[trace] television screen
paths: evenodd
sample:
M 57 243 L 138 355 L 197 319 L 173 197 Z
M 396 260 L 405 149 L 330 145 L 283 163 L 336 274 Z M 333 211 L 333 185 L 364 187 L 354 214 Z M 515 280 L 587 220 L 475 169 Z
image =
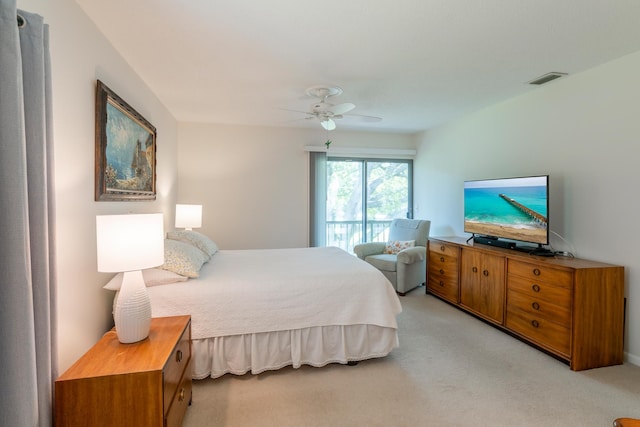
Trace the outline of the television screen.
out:
M 548 245 L 548 175 L 542 176 L 465 181 L 464 186 L 464 231 L 479 235 L 523 241 L 544 245 Z

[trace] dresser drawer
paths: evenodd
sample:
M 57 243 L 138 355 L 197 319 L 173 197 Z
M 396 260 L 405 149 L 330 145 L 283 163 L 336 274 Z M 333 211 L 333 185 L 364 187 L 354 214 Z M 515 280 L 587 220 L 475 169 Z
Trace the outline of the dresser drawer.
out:
M 457 279 L 453 279 L 444 277 L 436 274 L 430 274 L 428 280 L 428 288 L 431 292 L 441 296 L 446 299 L 457 304 L 458 300 L 458 284 Z
M 449 256 L 456 258 L 458 257 L 458 250 L 459 250 L 457 246 L 437 241 L 429 241 L 429 252 L 431 252 L 444 255 Z
M 191 361 L 190 330 L 190 325 L 184 331 L 167 361 L 163 371 L 164 377 L 164 390 L 163 395 L 165 412 L 169 410 L 174 396 L 185 373 Z M 190 377 L 190 371 L 188 376 Z
M 547 301 L 552 302 L 556 305 L 563 307 L 570 311 L 571 303 L 571 291 L 569 288 L 558 286 L 545 282 L 538 281 L 509 274 L 507 282 L 507 287 L 509 291 L 516 291 L 526 295 L 536 300 Z
M 513 309 L 510 306 L 507 310 L 506 323 L 507 328 L 540 345 L 560 354 L 566 358 L 570 355 L 570 329 L 544 318 Z
M 528 314 L 540 317 L 559 324 L 565 327 L 569 328 L 571 324 L 570 307 L 569 305 L 562 306 L 546 300 L 536 298 L 509 288 L 507 292 L 507 306 L 509 310 L 516 311 L 521 311 Z
M 430 273 L 439 275 L 441 277 L 456 281 L 458 277 L 458 259 L 454 257 L 445 255 L 438 253 L 434 253 L 430 252 L 429 255 L 428 267 Z
M 428 289 L 433 292 L 455 303 L 458 303 L 458 261 L 456 257 L 430 251 L 429 253 L 428 274 Z
M 517 275 L 532 281 L 543 282 L 557 286 L 568 288 L 571 287 L 573 274 L 570 271 L 533 264 L 528 263 L 515 260 L 509 259 L 508 264 L 508 274 Z

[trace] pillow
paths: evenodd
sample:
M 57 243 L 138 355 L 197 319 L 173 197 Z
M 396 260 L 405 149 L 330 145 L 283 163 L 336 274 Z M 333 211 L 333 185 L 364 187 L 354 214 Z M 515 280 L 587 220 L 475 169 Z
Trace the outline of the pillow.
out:
M 409 241 L 390 241 L 386 244 L 384 253 L 389 254 L 396 254 L 405 249 L 415 246 L 415 240 L 411 240 Z
M 175 240 L 164 239 L 165 259 L 164 263 L 160 268 L 171 271 L 177 274 L 191 278 L 195 278 L 199 276 L 199 271 L 203 264 L 209 260 L 209 256 L 198 248 L 187 243 Z
M 167 233 L 167 238 L 173 240 L 181 241 L 193 245 L 205 253 L 210 257 L 216 253 L 218 249 L 217 245 L 208 237 L 201 233 L 189 230 L 185 230 L 183 231 L 172 231 Z
M 142 269 L 143 278 L 146 285 L 148 287 L 186 281 L 189 278 L 160 268 Z M 118 273 L 102 288 L 117 291 L 120 289 L 123 277 L 123 273 Z

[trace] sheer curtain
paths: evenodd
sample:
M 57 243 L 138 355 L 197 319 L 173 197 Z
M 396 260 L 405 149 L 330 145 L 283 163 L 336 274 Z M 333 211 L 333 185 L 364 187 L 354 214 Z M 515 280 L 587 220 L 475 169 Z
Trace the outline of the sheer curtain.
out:
M 0 0 L 0 214 L 3 222 L 0 232 L 0 338 L 4 355 L 0 364 L 0 418 L 5 426 L 52 426 L 52 388 L 55 375 L 55 264 L 53 170 L 51 111 L 50 69 L 48 28 L 41 16 L 17 10 L 15 0 Z
M 325 152 L 310 152 L 310 225 L 309 229 L 310 231 L 310 247 L 322 247 L 326 245 L 326 175 L 327 177 L 326 167 L 327 157 Z

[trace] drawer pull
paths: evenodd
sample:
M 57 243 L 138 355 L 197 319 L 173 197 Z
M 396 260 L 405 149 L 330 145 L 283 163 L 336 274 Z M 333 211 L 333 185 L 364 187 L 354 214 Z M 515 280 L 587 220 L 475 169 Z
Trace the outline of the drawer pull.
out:
M 540 276 L 541 273 L 539 269 L 538 268 L 534 268 L 533 270 L 533 274 L 536 276 Z
M 185 392 L 184 388 L 181 388 L 179 394 L 179 398 L 178 396 L 179 401 L 183 401 L 185 397 Z
M 440 274 L 444 274 L 445 273 L 443 269 L 440 269 L 439 272 Z
M 443 245 L 441 245 L 440 248 L 441 251 L 444 251 L 445 250 L 445 246 Z
M 183 354 L 181 350 L 178 350 L 176 353 L 176 360 L 177 362 L 181 362 L 183 358 Z
M 534 328 L 538 328 L 539 326 L 539 322 L 537 320 L 533 320 L 532 319 L 531 324 Z
M 532 303 L 532 308 L 536 310 L 539 310 L 540 308 L 540 307 L 539 303 L 535 302 Z
M 439 284 L 442 288 L 444 286 L 444 282 L 443 281 L 439 281 Z
M 478 271 L 477 267 L 473 266 L 475 267 L 472 267 L 472 271 L 473 273 L 477 273 Z
M 532 290 L 535 292 L 540 292 L 540 286 L 536 284 L 535 284 L 533 285 L 532 286 Z
M 485 277 L 489 276 L 489 274 L 488 270 L 483 270 L 483 274 Z
M 440 261 L 443 262 L 445 261 L 444 257 L 440 257 Z

